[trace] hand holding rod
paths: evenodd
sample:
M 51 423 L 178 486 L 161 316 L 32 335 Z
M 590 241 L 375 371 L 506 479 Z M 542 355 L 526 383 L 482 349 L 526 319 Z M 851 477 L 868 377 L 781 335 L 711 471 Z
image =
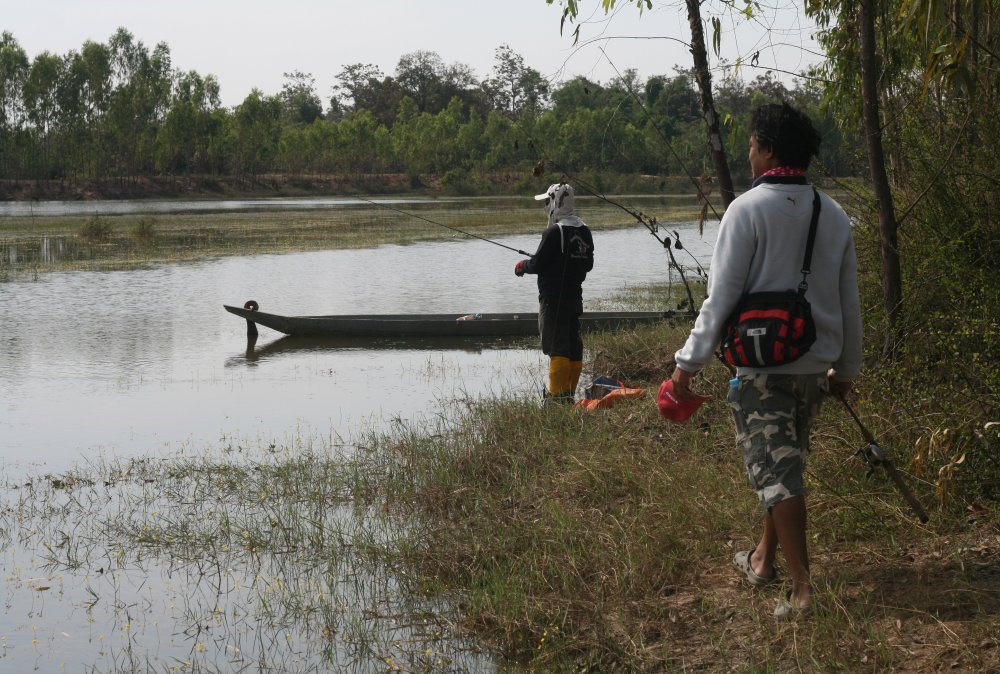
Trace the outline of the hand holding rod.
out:
M 867 429 L 849 403 L 843 393 L 838 392 L 837 395 L 859 428 L 867 446 L 858 452 L 865 460 L 873 471 L 876 466 L 881 466 L 919 519 L 921 523 L 926 523 L 929 519 L 919 502 L 906 485 L 893 463 L 878 444 L 871 432 Z

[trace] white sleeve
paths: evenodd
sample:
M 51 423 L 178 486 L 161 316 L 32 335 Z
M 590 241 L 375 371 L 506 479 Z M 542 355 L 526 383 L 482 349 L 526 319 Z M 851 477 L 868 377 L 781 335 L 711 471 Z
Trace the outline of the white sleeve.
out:
M 732 204 L 720 224 L 719 236 L 712 257 L 708 285 L 708 294 L 700 310 L 693 329 L 683 347 L 675 353 L 675 361 L 684 371 L 697 372 L 709 362 L 720 342 L 725 321 L 736 307 L 745 289 L 749 271 L 756 249 L 756 233 L 745 208 L 741 209 Z
M 841 266 L 839 291 L 843 321 L 843 343 L 841 355 L 832 365 L 837 379 L 846 380 L 855 378 L 860 372 L 863 355 L 863 347 L 862 338 L 863 332 L 857 274 L 857 260 L 853 238 L 849 235 Z

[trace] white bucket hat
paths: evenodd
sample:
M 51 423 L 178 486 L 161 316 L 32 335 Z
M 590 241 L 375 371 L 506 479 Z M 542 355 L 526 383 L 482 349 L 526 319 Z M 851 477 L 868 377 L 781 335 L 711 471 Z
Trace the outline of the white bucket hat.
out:
M 555 183 L 550 185 L 546 192 L 542 194 L 535 195 L 534 199 L 540 201 L 549 200 L 546 206 L 546 212 L 549 217 L 549 223 L 553 224 L 564 216 L 574 215 L 575 199 L 573 188 L 568 183 Z

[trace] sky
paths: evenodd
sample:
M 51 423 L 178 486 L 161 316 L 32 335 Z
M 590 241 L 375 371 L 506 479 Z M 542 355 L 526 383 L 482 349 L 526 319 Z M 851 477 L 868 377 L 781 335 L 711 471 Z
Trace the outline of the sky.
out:
M 636 69 L 642 79 L 658 74 L 674 75 L 674 66 L 691 67 L 691 58 L 684 41 L 691 39 L 682 0 L 659 1 L 641 14 L 634 3 L 620 1 L 610 18 L 604 14 L 599 0 L 579 0 L 582 27 L 579 42 L 574 48 L 570 23 L 560 36 L 561 5 L 538 0 L 301 0 L 222 2 L 217 0 L 46 0 L 42 1 L 0 0 L 0 31 L 10 32 L 31 59 L 45 51 L 63 55 L 88 41 L 105 42 L 122 26 L 151 51 L 159 41 L 169 45 L 174 69 L 216 75 L 223 105 L 236 106 L 256 87 L 266 94 L 280 93 L 285 73 L 299 71 L 314 76 L 317 94 L 326 103 L 344 65 L 363 63 L 377 65 L 385 75 L 392 75 L 401 56 L 419 50 L 436 52 L 446 64 L 460 63 L 470 66 L 481 80 L 492 73 L 497 46 L 507 45 L 554 85 L 580 75 L 605 84 L 627 69 Z M 740 54 L 746 60 L 760 50 L 757 69 L 745 68 L 739 74 L 748 81 L 768 67 L 796 73 L 819 60 L 811 29 L 796 0 L 758 0 L 765 12 L 753 20 L 722 15 L 723 57 L 732 63 Z M 702 7 L 708 20 L 707 7 L 722 8 L 720 0 L 711 0 Z M 769 3 L 783 6 L 776 12 L 766 9 Z

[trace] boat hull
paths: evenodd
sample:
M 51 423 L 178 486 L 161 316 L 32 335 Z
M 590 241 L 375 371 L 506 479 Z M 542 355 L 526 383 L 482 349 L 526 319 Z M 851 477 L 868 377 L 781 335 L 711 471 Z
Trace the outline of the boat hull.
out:
M 288 335 L 317 337 L 322 336 L 385 337 L 395 338 L 412 337 L 500 337 L 535 336 L 539 334 L 537 313 L 478 314 L 478 318 L 467 318 L 459 314 L 359 315 L 304 316 L 290 317 L 224 304 L 226 310 L 251 322 Z M 581 317 L 581 327 L 584 332 L 615 330 L 662 322 L 679 316 L 669 312 L 585 312 Z

